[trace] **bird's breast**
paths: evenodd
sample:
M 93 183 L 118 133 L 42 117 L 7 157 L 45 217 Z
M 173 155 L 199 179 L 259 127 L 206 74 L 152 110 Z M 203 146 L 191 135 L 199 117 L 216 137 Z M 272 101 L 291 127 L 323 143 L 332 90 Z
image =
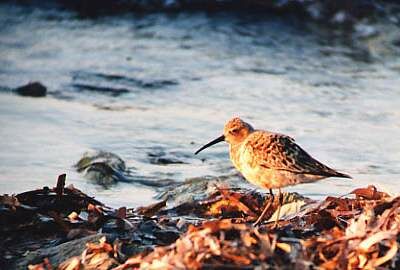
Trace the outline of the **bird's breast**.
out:
M 244 144 L 234 146 L 230 148 L 230 156 L 231 160 L 234 165 L 249 182 L 253 184 L 258 186 L 265 187 L 266 182 L 264 177 L 265 171 L 262 167 L 258 166 L 257 162 L 251 150 Z

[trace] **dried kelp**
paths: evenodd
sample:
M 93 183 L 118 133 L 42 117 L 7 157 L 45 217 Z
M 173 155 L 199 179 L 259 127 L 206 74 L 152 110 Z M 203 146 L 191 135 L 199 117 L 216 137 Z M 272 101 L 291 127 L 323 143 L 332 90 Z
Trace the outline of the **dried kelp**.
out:
M 256 229 L 247 223 L 237 224 L 233 222 L 246 222 L 242 219 L 225 219 L 206 222 L 197 227 L 190 226 L 187 232 L 173 244 L 167 247 L 157 248 L 149 254 L 143 254 L 130 258 L 117 269 L 124 269 L 128 267 L 143 269 L 177 269 L 191 269 L 229 267 L 235 268 L 259 265 L 272 268 L 303 269 L 311 266 L 320 267 L 324 269 L 374 269 L 378 266 L 382 269 L 395 269 L 399 268 L 398 255 L 398 238 L 400 230 L 400 197 L 391 198 L 385 193 L 377 191 L 375 187 L 369 187 L 355 190 L 351 193 L 356 195 L 356 198 L 330 197 L 319 203 L 310 203 L 298 213 L 280 222 L 280 226 L 272 232 L 267 223 Z M 246 198 L 249 194 L 222 190 L 219 198 L 210 198 L 207 207 L 210 213 L 224 218 L 225 213 L 239 213 L 250 218 L 259 212 L 257 200 Z
M 47 192 L 55 200 L 59 200 L 66 194 L 73 194 L 83 204 L 71 203 L 83 207 L 74 211 L 60 204 L 60 208 L 56 213 L 53 203 L 44 207 L 34 198 L 22 200 L 27 193 L 23 196 L 3 196 L 0 201 L 3 208 L 10 212 L 26 211 L 36 213 L 40 208 L 40 213 L 45 214 L 65 233 L 71 229 L 73 223 L 86 223 L 93 224 L 86 229 L 98 228 L 108 236 L 101 238 L 100 243 L 88 243 L 80 255 L 66 259 L 61 263 L 54 264 L 51 258 L 42 258 L 35 263 L 31 263 L 30 269 L 51 269 L 57 267 L 61 269 L 240 269 L 252 269 L 256 267 L 263 269 L 399 269 L 400 197 L 391 197 L 372 186 L 355 190 L 343 197 L 329 197 L 319 202 L 312 201 L 295 194 L 284 194 L 284 206 L 287 214 L 282 216 L 278 226 L 273 228 L 267 218 L 259 227 L 254 227 L 252 223 L 260 213 L 269 197 L 257 192 L 240 189 L 235 190 L 225 187 L 215 187 L 207 198 L 196 199 L 169 206 L 167 199 L 146 207 L 135 209 L 121 208 L 117 210 L 109 209 L 74 189 L 64 188 L 62 183 Z M 267 216 L 271 218 L 279 202 L 275 199 Z M 17 222 L 16 230 L 32 229 L 35 225 L 23 226 Z M 86 211 L 91 214 L 91 218 L 81 216 Z M 33 194 L 44 196 L 42 191 Z
M 265 262 L 270 266 L 286 266 L 292 262 L 289 256 L 291 249 L 290 245 L 281 241 L 276 234 L 266 232 L 262 233 L 256 228 L 247 224 L 235 224 L 228 220 L 217 220 L 215 221 L 208 221 L 197 227 L 191 225 L 187 232 L 173 244 L 169 246 L 157 248 L 151 253 L 146 255 L 142 254 L 129 259 L 123 264 L 115 269 L 125 269 L 135 267 L 142 269 L 197 269 L 213 267 L 214 268 L 231 266 L 232 269 L 242 266 L 249 266 Z
M 345 226 L 341 227 L 336 226 L 329 230 L 325 231 L 319 236 L 314 236 L 304 241 L 304 249 L 310 260 L 326 269 L 374 269 L 379 266 L 385 266 L 384 269 L 397 269 L 400 265 L 398 259 L 398 238 L 400 231 L 400 197 L 391 198 L 386 194 L 381 192 L 377 192 L 375 187 L 371 186 L 364 189 L 358 189 L 352 192 L 358 196 L 357 203 L 349 202 L 346 205 L 354 209 L 358 214 L 351 215 L 347 220 Z M 337 219 L 340 215 L 344 218 L 349 215 L 347 210 L 335 210 L 335 218 Z
M 65 187 L 65 174 L 59 176 L 56 187 L 52 188 L 45 187 L 41 189 L 26 192 L 13 196 L 5 195 L 0 197 L 0 241 L 2 244 L 0 247 L 0 268 L 4 267 L 11 268 L 18 260 L 24 256 L 26 257 L 28 251 L 33 251 L 39 248 L 48 248 L 75 239 L 97 234 L 100 228 L 104 226 L 111 220 L 120 220 L 116 214 L 116 210 L 106 207 L 102 203 L 87 195 L 72 186 Z

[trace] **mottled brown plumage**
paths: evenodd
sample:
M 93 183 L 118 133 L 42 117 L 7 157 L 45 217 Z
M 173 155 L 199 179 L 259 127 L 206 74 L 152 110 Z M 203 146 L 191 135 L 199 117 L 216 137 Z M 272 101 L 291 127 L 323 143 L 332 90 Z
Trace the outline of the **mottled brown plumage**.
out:
M 350 178 L 350 176 L 336 171 L 323 164 L 312 157 L 296 143 L 291 137 L 281 134 L 260 130 L 256 130 L 249 124 L 243 121 L 239 118 L 233 118 L 224 126 L 224 135 L 209 143 L 198 150 L 196 154 L 208 147 L 214 144 L 226 140 L 229 144 L 230 159 L 234 165 L 248 181 L 261 187 L 269 189 L 272 196 L 273 196 L 271 189 L 278 188 L 280 193 L 280 188 L 291 185 L 313 182 L 328 177 L 335 177 Z M 256 223 L 260 222 L 266 211 L 266 208 Z
M 242 142 L 230 144 L 230 158 L 237 169 L 244 175 L 246 179 L 255 184 L 265 188 L 279 188 L 295 184 L 311 182 L 328 177 L 350 177 L 326 166 L 310 156 L 308 153 L 295 143 L 293 139 L 285 135 L 263 131 L 252 131 Z

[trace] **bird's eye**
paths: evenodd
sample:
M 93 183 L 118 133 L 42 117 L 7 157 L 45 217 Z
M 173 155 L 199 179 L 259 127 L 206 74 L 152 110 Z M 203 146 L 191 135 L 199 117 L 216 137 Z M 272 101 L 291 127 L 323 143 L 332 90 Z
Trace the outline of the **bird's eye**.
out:
M 233 129 L 229 132 L 232 134 L 234 134 L 238 132 L 240 130 L 238 129 Z

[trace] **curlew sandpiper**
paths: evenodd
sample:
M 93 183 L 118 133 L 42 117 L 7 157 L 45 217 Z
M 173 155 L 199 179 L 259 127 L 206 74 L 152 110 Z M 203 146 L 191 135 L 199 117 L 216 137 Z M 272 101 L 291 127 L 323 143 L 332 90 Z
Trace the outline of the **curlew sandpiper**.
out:
M 201 151 L 217 143 L 224 141 L 229 143 L 230 158 L 236 169 L 251 183 L 269 190 L 271 196 L 260 216 L 254 224 L 256 226 L 261 223 L 268 209 L 274 200 L 272 189 L 278 189 L 279 199 L 279 203 L 277 211 L 277 218 L 273 227 L 277 225 L 279 218 L 280 210 L 282 203 L 282 197 L 281 188 L 292 185 L 312 182 L 329 177 L 351 178 L 349 175 L 335 171 L 312 157 L 308 153 L 295 143 L 294 139 L 286 135 L 262 130 L 255 130 L 251 125 L 236 117 L 228 121 L 224 127 L 223 135 L 205 145 L 195 152 L 196 155 Z

